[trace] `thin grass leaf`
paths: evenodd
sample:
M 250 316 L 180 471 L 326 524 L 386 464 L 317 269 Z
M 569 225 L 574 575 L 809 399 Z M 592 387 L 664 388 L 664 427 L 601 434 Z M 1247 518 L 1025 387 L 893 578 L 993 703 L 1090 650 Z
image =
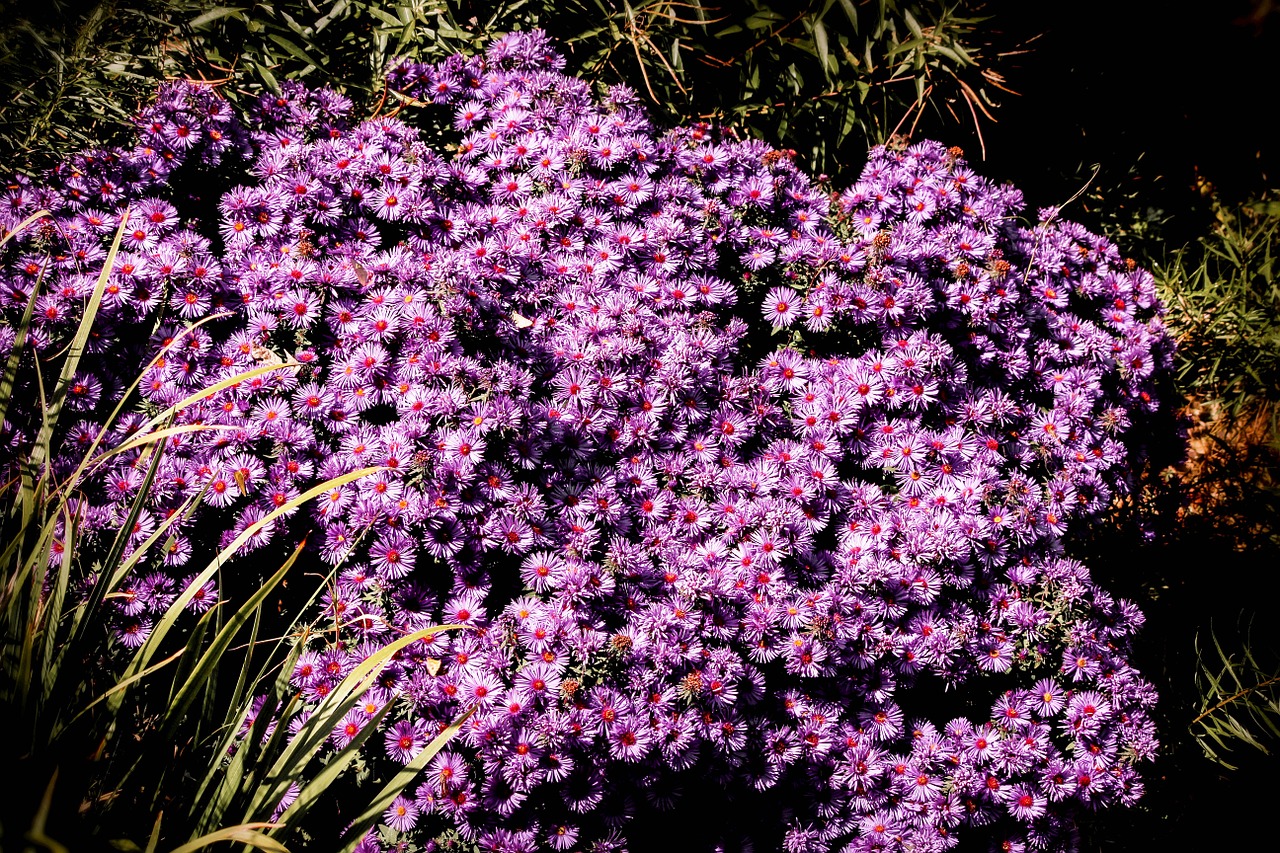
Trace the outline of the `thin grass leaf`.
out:
M 209 679 L 221 661 L 222 656 L 242 627 L 256 614 L 267 597 L 283 579 L 296 562 L 306 545 L 306 537 L 302 541 L 277 572 L 261 585 L 222 628 L 171 701 L 161 725 L 164 738 L 173 735 L 180 721 L 196 694 L 197 689 Z
M 268 784 L 250 804 L 246 819 L 269 803 L 273 806 L 283 797 L 292 781 L 304 771 L 311 758 L 346 714 L 376 681 L 378 675 L 396 653 L 421 640 L 441 632 L 463 628 L 463 625 L 446 625 L 421 629 L 385 645 L 356 665 L 320 703 L 272 766 L 266 777 Z
M 156 624 L 148 638 L 137 651 L 122 675 L 126 678 L 146 667 L 150 659 L 155 655 L 168 633 L 202 586 L 209 581 L 225 562 L 235 555 L 242 546 L 269 524 L 291 512 L 312 499 L 331 490 L 384 469 L 377 467 L 369 467 L 325 481 L 282 505 L 247 527 L 212 560 L 205 569 L 195 576 L 182 593 L 177 596 L 164 615 Z M 110 708 L 113 715 L 118 711 L 125 695 L 123 691 L 113 697 Z
M 147 846 L 143 853 L 156 853 L 159 844 L 161 823 L 163 818 L 163 812 L 157 812 L 156 818 L 152 831 L 149 837 Z
M 393 707 L 393 703 L 388 703 L 363 725 L 360 731 L 344 748 L 334 755 L 314 777 L 300 790 L 296 799 L 278 819 L 282 830 L 287 832 L 289 828 L 298 825 L 316 803 L 358 756 L 363 745 L 378 729 L 382 722 Z
M 270 822 L 252 822 L 222 829 L 209 833 L 173 849 L 170 853 L 195 853 L 213 845 L 225 842 L 242 843 L 266 853 L 289 853 L 288 848 L 275 839 L 259 831 L 263 829 L 273 829 L 278 825 Z
M 174 526 L 181 522 L 198 503 L 199 495 L 187 498 L 175 513 L 164 519 L 150 535 L 126 558 L 122 559 L 135 525 L 145 506 L 146 498 L 157 474 L 161 460 L 159 453 L 152 459 L 138 493 L 130 504 L 129 510 L 123 523 L 105 556 L 100 571 L 88 596 L 77 615 L 78 624 L 74 626 L 71 635 L 71 644 L 78 645 L 84 638 L 84 632 L 88 630 L 91 621 L 80 617 L 95 614 L 105 597 L 129 574 L 150 548 Z
M 105 701 L 109 701 L 114 697 L 123 693 L 130 686 L 178 659 L 185 653 L 187 649 L 183 648 L 141 671 L 118 681 L 108 690 L 90 703 L 73 717 L 68 722 L 64 728 L 69 727 L 93 708 Z
M 0 379 L 0 423 L 3 423 L 9 404 L 13 397 L 18 369 L 19 368 L 36 302 L 40 292 L 40 284 L 43 279 L 43 268 L 34 285 L 23 315 L 16 328 L 16 334 L 12 350 L 6 362 L 3 375 Z
M 85 452 L 77 469 L 58 489 L 63 492 L 70 492 L 83 476 L 84 470 L 111 429 L 140 385 L 147 372 L 180 345 L 182 341 L 182 335 L 175 335 L 172 341 L 157 352 L 142 370 L 138 372 L 130 386 L 124 391 L 113 410 L 104 420 L 97 434 Z M 189 334 L 208 323 L 233 316 L 231 312 L 217 312 L 203 318 L 185 328 L 183 334 Z M 143 431 L 150 430 L 153 426 L 145 426 Z
M 196 391 L 165 409 L 143 424 L 138 430 L 142 433 L 148 433 L 160 424 L 169 422 L 172 417 L 195 403 L 209 398 L 222 391 L 259 376 L 282 369 L 300 367 L 300 363 L 293 361 L 287 361 L 281 363 L 264 365 L 224 379 L 212 385 Z M 108 428 L 105 424 L 98 437 L 91 446 L 74 473 L 58 487 L 58 492 L 64 495 L 70 492 L 79 482 L 94 457 L 92 455 Z M 159 353 L 152 363 L 161 358 Z M 113 416 L 120 410 L 119 406 Z
M 48 598 L 44 605 L 46 615 L 42 620 L 44 633 L 40 659 L 43 663 L 41 701 L 47 700 L 53 689 L 63 657 L 55 652 L 55 644 L 58 638 L 60 625 L 63 619 L 63 607 L 70 580 L 71 566 L 78 536 L 78 517 L 64 507 L 64 542 L 62 558 Z
M 229 725 L 226 736 L 214 752 L 215 756 L 226 756 L 239 743 L 226 768 L 222 770 L 220 761 L 213 762 L 197 790 L 193 803 L 193 816 L 197 816 L 193 838 L 219 824 L 235 803 L 237 796 L 251 787 L 256 768 L 249 758 L 259 752 L 267 725 L 280 707 L 280 700 L 288 689 L 288 676 L 303 647 L 299 642 L 293 648 L 274 684 L 246 733 L 242 737 L 240 733 L 252 710 L 252 703 L 247 703 L 242 707 L 238 719 Z M 286 712 L 292 707 L 296 697 L 284 707 Z M 205 801 L 205 792 L 210 792 L 209 801 Z M 217 786 L 211 788 L 215 779 L 219 779 Z
M 1238 769 L 1223 757 L 1236 745 L 1242 744 L 1269 755 L 1271 751 L 1263 735 L 1280 736 L 1280 667 L 1271 672 L 1258 664 L 1247 629 L 1243 642 L 1243 652 L 1239 655 L 1226 649 L 1210 625 L 1210 638 L 1218 661 L 1215 665 L 1207 662 L 1197 634 L 1196 647 L 1199 663 L 1196 679 L 1201 694 L 1200 713 L 1191 721 L 1190 728 L 1208 758 L 1229 769 Z
M 40 469 L 48 462 L 53 432 L 60 417 L 61 409 L 80 363 L 94 323 L 128 223 L 130 209 L 126 208 L 123 214 L 84 312 L 63 362 L 53 395 L 45 409 L 45 416 L 27 464 L 34 469 Z
M 31 826 L 25 836 L 26 840 L 43 845 L 51 853 L 70 853 L 68 848 L 49 837 L 46 833 L 46 826 L 52 805 L 53 793 L 58 779 L 59 771 L 55 768 L 47 785 L 38 807 Z
M 228 424 L 190 424 L 166 428 L 136 436 L 117 446 L 100 454 L 92 460 L 85 472 L 90 473 L 99 466 L 115 456 L 140 448 L 165 442 L 169 439 L 180 435 L 204 432 L 232 432 L 243 428 Z
M 21 222 L 11 231 L 6 232 L 0 239 L 0 250 L 12 239 L 25 230 L 32 224 L 41 219 L 53 216 L 49 210 L 41 209 L 31 214 Z

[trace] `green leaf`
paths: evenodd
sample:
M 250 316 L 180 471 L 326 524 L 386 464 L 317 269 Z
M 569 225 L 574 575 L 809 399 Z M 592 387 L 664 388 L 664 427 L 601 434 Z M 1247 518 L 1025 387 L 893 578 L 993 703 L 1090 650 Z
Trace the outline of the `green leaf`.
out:
M 240 16 L 247 9 L 236 7 L 231 7 L 219 6 L 199 15 L 188 22 L 188 26 L 194 30 L 202 29 L 212 22 L 217 21 L 230 16 Z
M 243 843 L 266 853 L 289 853 L 288 848 L 272 837 L 257 830 L 274 828 L 278 825 L 268 822 L 252 822 L 217 830 L 173 849 L 170 853 L 196 853 L 218 843 L 229 842 Z
M 322 701 L 284 749 L 266 776 L 266 783 L 253 798 L 246 813 L 246 820 L 266 805 L 273 807 L 286 793 L 291 783 L 300 777 L 315 752 L 327 739 L 332 731 L 359 699 L 374 683 L 379 673 L 396 653 L 421 640 L 443 631 L 461 629 L 463 625 L 443 625 L 419 630 L 385 645 L 356 665 Z
M 269 524 L 314 498 L 329 491 L 383 469 L 376 467 L 369 467 L 328 480 L 310 489 L 282 505 L 247 527 L 210 562 L 207 567 L 194 577 L 184 591 L 174 600 L 161 619 L 157 621 L 150 635 L 134 655 L 121 677 L 127 678 L 145 668 L 198 590 L 211 579 L 226 561 L 236 554 L 242 546 Z M 113 696 L 109 707 L 113 715 L 118 711 L 125 695 L 122 691 Z
M 283 579 L 296 562 L 306 545 L 306 537 L 302 541 L 277 572 L 261 585 L 222 628 L 208 649 L 193 668 L 189 678 L 181 686 L 167 708 L 162 724 L 163 738 L 172 736 L 198 690 L 220 664 L 222 656 L 242 627 L 256 614 L 267 597 Z
M 402 26 L 400 19 L 389 14 L 381 10 L 376 3 L 371 3 L 365 9 L 369 14 L 389 27 L 398 28 Z
M 280 89 L 279 84 L 273 72 L 264 64 L 255 61 L 253 64 L 264 83 L 273 94 L 280 94 Z
M 831 66 L 827 32 L 821 20 L 814 20 L 812 24 L 814 45 L 825 76 L 829 81 L 831 77 Z
M 311 57 L 304 49 L 285 37 L 274 33 L 270 33 L 268 38 L 283 48 L 292 56 L 310 65 L 318 67 L 322 64 Z
M 27 466 L 36 470 L 40 470 L 51 456 L 51 439 L 65 399 L 78 368 L 86 346 L 121 244 L 124 232 L 128 225 L 129 211 L 126 207 L 88 302 L 84 308 L 80 323 L 65 357 L 55 389 L 46 411 Z
M 783 21 L 784 17 L 780 14 L 771 10 L 765 10 L 754 13 L 744 21 L 744 26 L 748 29 L 754 30 L 767 28 L 776 23 Z
M 924 36 L 923 31 L 919 23 L 909 9 L 903 9 L 902 12 L 903 19 L 911 32 L 917 40 L 924 40 Z
M 849 22 L 855 35 L 859 33 L 859 26 L 858 15 L 854 5 L 853 0 L 839 0 Z
M 299 823 L 337 779 L 357 757 L 368 738 L 378 730 L 381 723 L 393 707 L 393 703 L 387 703 L 369 720 L 363 726 L 354 738 L 325 764 L 322 770 L 313 777 L 299 792 L 297 797 L 280 818 L 279 822 L 284 830 Z

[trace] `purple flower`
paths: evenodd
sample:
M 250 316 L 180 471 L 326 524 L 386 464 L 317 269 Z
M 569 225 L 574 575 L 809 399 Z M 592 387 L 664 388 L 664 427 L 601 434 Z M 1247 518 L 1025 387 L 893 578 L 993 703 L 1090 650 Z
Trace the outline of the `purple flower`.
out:
M 408 763 L 423 749 L 428 741 L 426 725 L 422 720 L 401 720 L 392 724 L 388 729 L 385 736 L 385 744 L 388 755 L 400 763 Z
M 871 151 L 860 179 L 834 201 L 782 152 L 702 126 L 658 132 L 626 89 L 599 102 L 539 32 L 505 35 L 483 56 L 393 67 L 388 84 L 418 101 L 442 104 L 463 141 L 447 158 L 399 118 L 352 122 L 344 98 L 290 83 L 240 116 L 207 87 L 168 85 L 142 116 L 135 147 L 83 153 L 39 182 L 16 178 L 0 205 L 0 228 L 43 208 L 53 212 L 43 236 L 16 234 L 1 257 L 0 352 L 36 286 L 31 342 L 40 355 L 61 351 L 126 208 L 130 225 L 100 313 L 101 327 L 67 401 L 78 417 L 51 464 L 69 475 L 123 391 L 147 362 L 140 393 L 157 409 L 290 354 L 303 366 L 265 371 L 177 412 L 175 424 L 203 427 L 170 440 L 148 494 L 142 449 L 117 454 L 93 472 L 82 499 L 86 548 L 97 548 L 142 500 L 132 548 L 176 516 L 170 547 L 109 598 L 116 637 L 137 645 L 177 593 L 192 554 L 246 532 L 248 552 L 316 525 L 316 550 L 339 578 L 319 602 L 323 624 L 290 675 L 307 713 L 384 640 L 438 623 L 464 625 L 405 648 L 328 739 L 340 750 L 387 709 L 370 763 L 405 764 L 448 722 L 474 708 L 452 750 L 433 758 L 423 783 L 382 817 L 411 844 L 427 844 L 420 814 L 471 841 L 507 848 L 618 846 L 633 797 L 674 805 L 690 770 L 727 788 L 782 789 L 800 805 L 778 836 L 793 850 L 934 845 L 997 819 L 1042 847 L 1061 846 L 1073 810 L 1131 803 L 1142 791 L 1137 768 L 1154 753 L 1153 691 L 1126 662 L 1142 614 L 1096 587 L 1084 566 L 1061 557 L 1068 521 L 1094 517 L 1131 484 L 1171 352 L 1149 275 L 1126 264 L 1111 243 L 1055 216 L 1024 226 L 1018 191 L 988 181 L 936 142 Z M 984 695 L 996 676 L 1003 686 L 988 714 L 929 722 L 931 684 Z M 187 168 L 211 169 L 225 185 L 216 222 L 197 221 L 174 187 Z M 380 469 L 266 525 L 261 521 L 317 483 L 371 465 Z M 0 441 L 18 448 L 38 435 L 39 411 L 15 405 Z M 146 422 L 130 414 L 107 434 L 119 447 Z M 785 326 L 787 345 L 760 344 Z M 37 385 L 22 373 L 16 401 Z

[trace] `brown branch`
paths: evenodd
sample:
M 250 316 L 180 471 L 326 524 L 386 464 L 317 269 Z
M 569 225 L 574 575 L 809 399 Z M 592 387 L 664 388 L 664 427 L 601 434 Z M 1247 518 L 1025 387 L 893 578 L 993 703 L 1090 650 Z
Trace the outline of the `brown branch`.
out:
M 629 38 L 635 52 L 637 60 L 648 94 L 655 103 L 660 103 L 653 90 L 645 68 L 645 64 L 640 51 L 639 43 L 633 38 Z
M 982 158 L 985 162 L 986 157 L 985 152 L 985 145 L 978 117 L 971 100 L 967 88 L 961 91 L 965 101 L 968 106 L 974 121 L 975 129 L 979 139 Z
M 1192 721 L 1192 725 L 1199 723 L 1203 719 L 1211 714 L 1242 697 L 1250 693 L 1261 689 L 1275 683 L 1280 682 L 1280 674 L 1269 678 L 1256 685 L 1244 689 L 1223 700 L 1213 707 L 1200 714 Z
M 682 94 L 688 97 L 688 91 L 682 84 L 676 72 L 668 62 L 662 52 L 656 46 L 648 36 L 647 33 L 639 33 L 640 37 L 643 38 L 647 45 L 653 50 L 669 73 L 673 81 Z
M 389 89 L 388 85 L 384 78 L 383 90 L 379 101 L 369 118 L 371 119 L 376 118 L 380 113 L 385 103 Z
M 920 98 L 909 107 L 890 133 L 890 137 L 896 135 L 901 126 L 914 111 L 918 111 L 922 113 L 925 107 L 925 99 L 933 87 L 931 85 L 925 89 Z M 920 116 L 917 116 L 916 122 L 912 122 L 913 129 Z

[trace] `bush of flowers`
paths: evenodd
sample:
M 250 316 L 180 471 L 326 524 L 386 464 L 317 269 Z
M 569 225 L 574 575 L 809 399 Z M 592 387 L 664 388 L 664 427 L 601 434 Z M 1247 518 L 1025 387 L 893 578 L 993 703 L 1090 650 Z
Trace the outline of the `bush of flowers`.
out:
M 390 703 L 368 761 L 387 769 L 409 762 L 437 732 L 471 709 L 462 733 L 361 843 L 369 851 L 398 843 L 502 851 L 623 849 L 635 808 L 678 808 L 682 779 L 778 798 L 777 834 L 755 842 L 792 851 L 948 850 L 970 831 L 1006 849 L 1071 849 L 1080 812 L 1137 801 L 1140 765 L 1154 755 L 1153 691 L 1126 659 L 1141 612 L 1097 587 L 1063 548 L 1068 523 L 1089 521 L 1125 491 L 1159 402 L 1156 384 L 1172 355 L 1149 274 L 1051 208 L 1023 225 L 1021 194 L 974 174 L 957 151 L 932 142 L 872 150 L 859 182 L 839 193 L 803 174 L 787 152 L 700 126 L 658 133 L 626 86 L 597 99 L 538 32 L 498 38 L 484 55 L 392 69 L 388 85 L 427 116 L 422 130 L 395 116 L 356 121 L 340 95 L 289 84 L 241 118 L 210 87 L 168 83 L 140 118 L 134 147 L 82 153 L 38 182 L 15 179 L 0 205 L 5 233 L 38 209 L 51 211 L 4 247 L 0 354 L 7 358 L 31 303 L 27 348 L 45 360 L 65 346 L 121 221 L 127 222 L 86 360 L 65 404 L 80 420 L 57 437 L 53 466 L 69 471 L 139 370 L 141 403 L 106 440 L 118 446 L 153 413 L 221 380 L 274 365 L 178 411 L 175 423 L 205 428 L 172 436 L 151 480 L 140 448 L 99 465 L 77 506 L 89 531 L 118 528 L 138 490 L 149 488 L 134 545 L 198 496 L 158 564 L 125 583 L 114 631 L 123 647 L 144 642 L 154 616 L 180 593 L 205 529 L 228 541 L 317 482 L 373 465 L 379 472 L 328 493 L 289 523 L 261 526 L 245 551 L 308 527 L 338 579 L 322 606 L 338 627 L 300 658 L 291 677 L 307 712 L 374 646 L 434 623 L 464 624 L 404 652 L 330 738 L 341 749 Z M 13 453 L 32 441 L 38 410 L 9 411 L 1 438 Z M 37 376 L 25 367 L 18 380 L 34 400 Z M 211 585 L 191 600 L 197 610 L 218 598 Z

